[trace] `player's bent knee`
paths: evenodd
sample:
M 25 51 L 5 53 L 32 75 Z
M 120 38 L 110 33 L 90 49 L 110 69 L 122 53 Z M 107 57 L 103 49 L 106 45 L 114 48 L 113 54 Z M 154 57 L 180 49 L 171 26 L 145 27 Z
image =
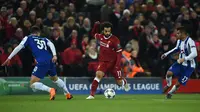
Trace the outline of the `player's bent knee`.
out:
M 100 79 L 102 79 L 104 75 L 104 72 L 100 71 L 97 71 L 96 73 L 96 77 Z
M 176 85 L 177 88 L 179 88 L 181 84 L 177 81 L 175 85 Z
M 169 71 L 167 71 L 166 77 L 168 77 L 168 78 L 172 76 L 173 76 L 173 72 Z
M 56 81 L 58 80 L 57 74 L 56 76 L 49 76 L 50 79 L 55 82 Z
M 31 77 L 30 83 L 30 87 L 33 83 L 41 81 L 39 80 L 41 79 L 37 77 L 33 75 Z
M 180 86 L 180 84 L 176 85 L 176 88 L 179 88 Z
M 33 84 L 36 82 L 32 83 L 30 83 L 29 87 L 32 88 L 33 88 Z

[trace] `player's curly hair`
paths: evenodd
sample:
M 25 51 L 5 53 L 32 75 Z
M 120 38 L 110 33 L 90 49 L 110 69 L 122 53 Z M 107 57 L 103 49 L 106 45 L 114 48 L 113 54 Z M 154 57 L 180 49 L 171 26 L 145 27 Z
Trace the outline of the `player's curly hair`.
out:
M 101 30 L 105 29 L 103 28 L 107 28 L 111 27 L 111 30 L 113 26 L 112 23 L 108 22 L 103 22 L 101 26 Z

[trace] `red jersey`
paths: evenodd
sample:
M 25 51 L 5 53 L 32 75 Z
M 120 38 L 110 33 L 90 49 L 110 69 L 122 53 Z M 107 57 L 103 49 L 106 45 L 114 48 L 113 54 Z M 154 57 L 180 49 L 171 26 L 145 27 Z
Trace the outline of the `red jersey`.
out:
M 94 37 L 99 41 L 100 45 L 99 61 L 103 61 L 116 62 L 117 60 L 117 53 L 122 51 L 120 44 L 120 42 L 118 38 L 116 36 L 112 35 L 107 38 L 102 34 L 100 34 L 96 33 Z

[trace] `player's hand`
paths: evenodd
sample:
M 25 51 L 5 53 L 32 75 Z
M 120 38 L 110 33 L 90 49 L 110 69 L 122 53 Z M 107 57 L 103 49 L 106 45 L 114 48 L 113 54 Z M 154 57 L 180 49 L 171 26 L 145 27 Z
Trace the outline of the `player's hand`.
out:
M 54 64 L 57 60 L 57 56 L 53 56 L 52 61 Z
M 166 58 L 167 57 L 164 53 L 161 57 L 162 60 Z
M 10 65 L 10 60 L 12 59 L 8 59 L 0 66 L 6 66 Z
M 183 58 L 181 58 L 176 61 L 180 64 L 184 62 L 186 60 Z

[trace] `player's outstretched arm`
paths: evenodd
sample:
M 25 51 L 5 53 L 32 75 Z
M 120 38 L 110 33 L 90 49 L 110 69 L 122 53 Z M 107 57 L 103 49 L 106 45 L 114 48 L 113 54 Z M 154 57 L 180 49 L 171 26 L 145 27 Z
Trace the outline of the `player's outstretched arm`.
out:
M 185 58 L 186 62 L 188 60 L 193 60 L 197 55 L 197 50 L 195 44 L 195 43 L 192 39 L 190 40 L 189 41 L 189 46 L 191 53 L 187 56 Z
M 117 58 L 115 67 L 120 68 L 122 55 L 122 49 L 118 49 L 120 50 L 116 51 L 117 53 Z
M 92 37 L 95 37 L 96 39 L 95 34 L 98 34 L 99 32 L 100 22 L 98 21 L 96 22 L 95 23 L 92 29 L 91 33 Z
M 163 59 L 169 55 L 171 54 L 179 51 L 179 48 L 180 40 L 178 40 L 176 46 L 176 47 L 169 51 L 165 53 L 161 56 L 161 59 Z
M 51 50 L 51 51 L 53 55 L 52 62 L 56 63 L 55 62 L 57 61 L 56 50 L 54 45 L 51 41 L 47 39 L 48 43 L 47 41 L 47 44 Z
M 115 50 L 117 54 L 117 58 L 116 62 L 115 67 L 120 68 L 121 66 L 122 50 L 119 39 L 116 39 L 116 42 L 114 42 L 115 44 Z
M 10 63 L 10 61 L 12 58 L 13 57 L 24 47 L 23 45 L 19 44 L 12 52 L 7 59 L 2 65 L 3 66 L 11 64 Z
M 11 64 L 10 63 L 11 58 L 15 56 L 22 48 L 24 48 L 25 45 L 26 47 L 28 38 L 29 37 L 25 36 L 18 46 L 15 48 L 9 56 L 7 60 L 1 65 L 3 66 Z

